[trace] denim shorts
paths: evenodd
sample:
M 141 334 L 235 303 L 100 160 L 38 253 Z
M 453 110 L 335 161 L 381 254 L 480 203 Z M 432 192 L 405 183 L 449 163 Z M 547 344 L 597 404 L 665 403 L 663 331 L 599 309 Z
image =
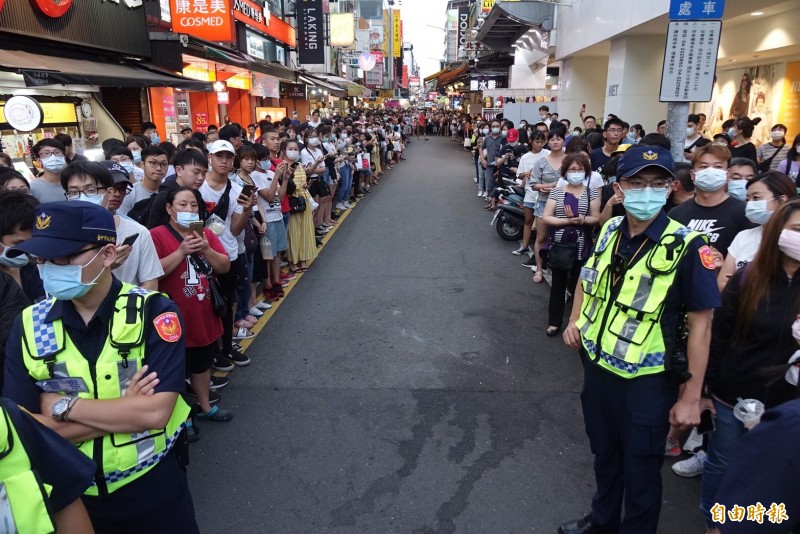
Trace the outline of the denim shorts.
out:
M 538 200 L 535 205 L 534 208 L 534 215 L 537 217 L 541 217 L 543 216 L 546 203 L 546 200 Z
M 523 202 L 523 206 L 526 208 L 531 209 L 535 209 L 536 202 Z
M 284 251 L 288 249 L 287 230 L 282 221 L 267 222 L 267 234 L 270 241 L 272 250 L 274 255 L 279 252 Z

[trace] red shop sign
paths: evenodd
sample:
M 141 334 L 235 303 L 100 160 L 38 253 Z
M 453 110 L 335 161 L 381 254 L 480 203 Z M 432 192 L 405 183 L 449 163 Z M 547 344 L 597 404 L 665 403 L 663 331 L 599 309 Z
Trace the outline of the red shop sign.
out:
M 32 0 L 32 3 L 45 15 L 52 18 L 57 18 L 63 16 L 68 11 L 74 0 Z M 4 0 L 0 1 L 0 10 L 3 7 Z

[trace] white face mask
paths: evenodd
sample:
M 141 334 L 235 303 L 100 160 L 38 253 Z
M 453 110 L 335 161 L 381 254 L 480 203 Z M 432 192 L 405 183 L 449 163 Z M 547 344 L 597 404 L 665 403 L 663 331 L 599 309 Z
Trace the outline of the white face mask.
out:
M 693 136 L 695 133 L 695 128 L 689 127 L 687 127 L 686 130 L 686 136 L 689 137 Z
M 712 192 L 720 189 L 727 183 L 727 171 L 722 169 L 718 169 L 711 167 L 709 167 L 695 172 L 695 184 L 698 189 L 705 192 Z
M 286 153 L 287 158 L 288 158 L 293 161 L 297 161 L 300 157 L 299 151 L 295 150 L 287 150 Z
M 775 140 L 779 140 L 783 138 L 785 136 L 785 132 L 781 130 L 774 130 L 770 132 L 771 138 L 771 139 Z
M 578 172 L 567 172 L 565 177 L 569 184 L 574 185 L 578 185 L 582 184 L 586 176 L 584 172 L 576 171 Z

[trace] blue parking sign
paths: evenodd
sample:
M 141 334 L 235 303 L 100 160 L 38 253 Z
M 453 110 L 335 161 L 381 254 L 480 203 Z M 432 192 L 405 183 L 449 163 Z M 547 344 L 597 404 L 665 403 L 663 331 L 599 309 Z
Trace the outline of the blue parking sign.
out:
M 723 18 L 724 4 L 724 0 L 670 0 L 669 20 L 720 20 Z

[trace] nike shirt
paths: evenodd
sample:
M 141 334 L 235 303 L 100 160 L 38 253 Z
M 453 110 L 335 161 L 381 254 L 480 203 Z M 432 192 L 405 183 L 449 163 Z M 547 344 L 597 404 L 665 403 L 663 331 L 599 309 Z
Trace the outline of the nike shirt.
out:
M 725 201 L 713 207 L 699 206 L 694 198 L 686 201 L 672 209 L 669 213 L 670 218 L 694 230 L 708 235 L 710 245 L 726 256 L 729 247 L 738 233 L 755 225 L 748 220 L 745 215 L 745 203 L 729 196 Z

